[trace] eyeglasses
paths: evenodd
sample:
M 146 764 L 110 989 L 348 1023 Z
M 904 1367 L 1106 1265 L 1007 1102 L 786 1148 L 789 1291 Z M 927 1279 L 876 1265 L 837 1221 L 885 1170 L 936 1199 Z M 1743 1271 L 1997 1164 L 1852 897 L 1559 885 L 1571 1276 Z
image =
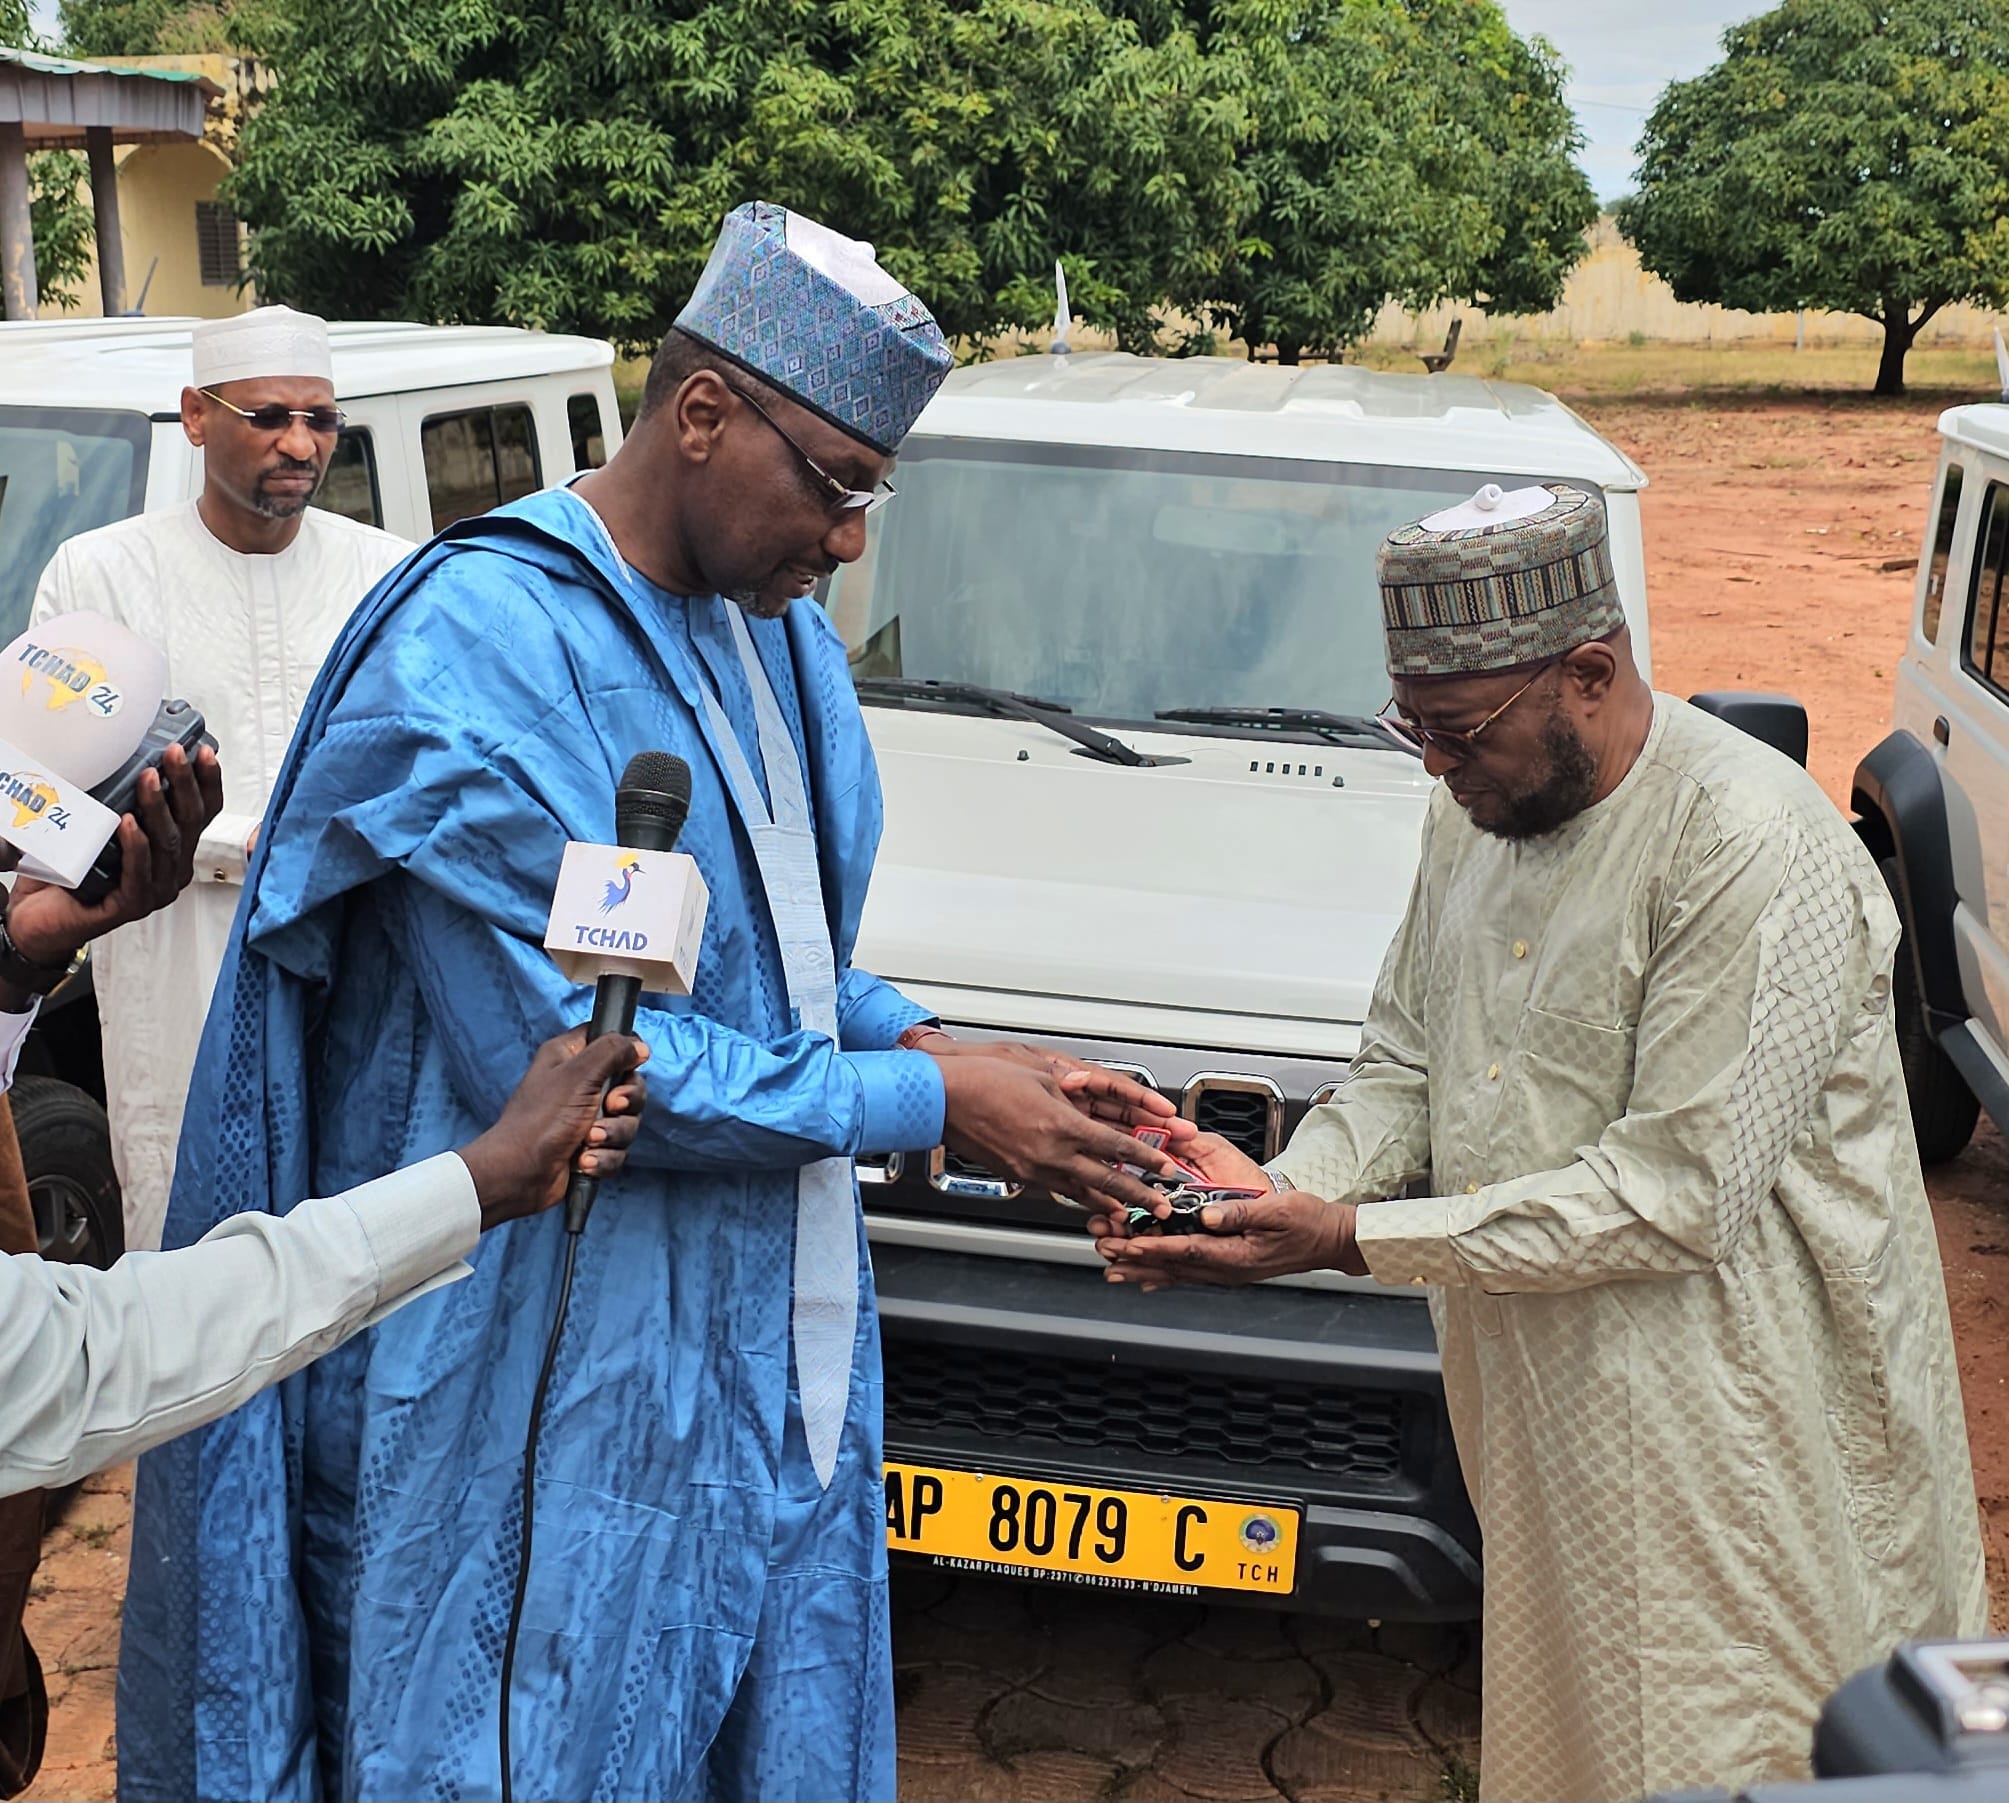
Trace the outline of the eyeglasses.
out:
M 277 402 L 268 403 L 255 409 L 246 410 L 205 388 L 198 392 L 243 419 L 257 431 L 275 434 L 284 431 L 294 420 L 303 421 L 309 431 L 318 436 L 336 435 L 346 423 L 346 415 L 335 406 L 323 406 L 307 409 L 294 409 Z
M 827 471 L 748 392 L 729 382 L 727 387 L 758 414 L 787 444 L 810 474 L 833 511 L 870 513 L 897 496 L 897 491 L 890 481 L 882 481 L 872 492 L 852 490 Z
M 1396 700 L 1391 696 L 1375 718 L 1387 731 L 1418 749 L 1433 747 L 1460 757 L 1467 754 L 1483 733 L 1532 688 L 1560 660 L 1550 659 L 1541 663 L 1525 684 L 1477 724 L 1469 729 L 1447 729 L 1426 727 L 1402 714 Z

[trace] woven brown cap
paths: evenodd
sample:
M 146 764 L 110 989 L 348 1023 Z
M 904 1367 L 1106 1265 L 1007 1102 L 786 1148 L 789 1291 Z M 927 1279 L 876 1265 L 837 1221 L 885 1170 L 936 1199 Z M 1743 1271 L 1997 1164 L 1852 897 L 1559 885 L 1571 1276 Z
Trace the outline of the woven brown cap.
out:
M 1562 654 L 1625 625 L 1609 551 L 1602 498 L 1562 483 L 1543 484 L 1554 499 L 1534 513 L 1499 523 L 1432 531 L 1424 522 L 1403 527 L 1385 539 L 1377 558 L 1389 673 L 1398 677 L 1480 674 L 1523 666 Z

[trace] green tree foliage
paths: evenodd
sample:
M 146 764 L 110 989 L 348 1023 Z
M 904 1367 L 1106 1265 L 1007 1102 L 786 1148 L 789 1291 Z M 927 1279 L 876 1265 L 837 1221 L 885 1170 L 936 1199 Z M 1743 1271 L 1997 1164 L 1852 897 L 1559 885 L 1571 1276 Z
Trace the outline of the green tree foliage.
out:
M 35 254 L 39 305 L 71 310 L 80 304 L 77 290 L 93 269 L 94 219 L 87 196 L 88 166 L 84 156 L 69 152 L 48 152 L 29 158 L 31 231 Z
M 505 321 L 607 333 L 630 347 L 654 342 L 690 289 L 723 213 L 750 194 L 803 208 L 882 245 L 887 266 L 926 296 L 951 333 L 977 338 L 1052 317 L 1052 262 L 1064 255 L 1076 308 L 1093 323 L 1144 336 L 1168 266 L 1201 272 L 1239 179 L 1234 154 L 1244 115 L 1212 101 L 1190 36 L 1145 46 L 1135 26 L 1088 0 L 721 0 L 669 7 L 636 0 L 456 0 L 420 10 L 385 0 L 292 0 L 282 27 L 257 46 L 283 72 L 276 96 L 250 121 L 234 196 L 254 230 L 253 263 L 262 288 L 328 312 Z
M 1639 191 L 1619 211 L 1620 228 L 1680 298 L 1760 311 L 1813 307 L 1855 312 L 1878 322 L 1886 333 L 1875 392 L 1902 394 L 1905 357 L 1920 329 L 1944 306 L 1962 299 L 2009 306 L 2009 0 L 1791 0 L 1724 34 L 1724 59 L 1697 79 L 1670 84 L 1650 116 L 1643 137 Z
M 215 53 L 230 50 L 235 40 L 232 24 L 233 7 L 224 0 L 124 0 L 61 0 L 60 16 L 66 48 L 80 57 Z
M 431 0 L 276 0 L 241 35 L 281 72 L 275 96 L 248 122 L 232 197 L 253 229 L 252 262 L 261 291 L 329 314 L 522 323 L 608 335 L 632 349 L 653 343 L 690 289 L 724 211 L 753 194 L 805 210 L 877 243 L 888 267 L 926 297 L 952 335 L 977 341 L 1051 319 L 1053 261 L 1064 261 L 1075 312 L 1136 348 L 1166 342 L 1168 310 L 1280 341 L 1287 355 L 1349 343 L 1391 294 L 1415 304 L 1482 293 L 1504 310 L 1550 304 L 1594 208 L 1568 158 L 1573 129 L 1550 57 L 1512 35 L 1491 0 Z M 70 5 L 146 5 L 154 0 L 70 0 Z
M 25 0 L 0 0 L 0 46 L 13 47 L 32 47 L 37 39 Z
M 1390 298 L 1416 311 L 1450 298 L 1481 298 L 1494 314 L 1539 311 L 1554 305 L 1597 211 L 1594 196 L 1572 157 L 1581 140 L 1563 94 L 1563 70 L 1547 47 L 1518 38 L 1495 5 L 1454 0 L 1222 0 L 1208 8 L 1210 56 L 1234 71 L 1233 90 L 1247 96 L 1255 126 L 1242 162 L 1255 198 L 1224 268 L 1210 286 L 1177 288 L 1181 299 L 1253 343 L 1274 343 L 1286 364 L 1308 351 L 1330 353 L 1361 338 Z

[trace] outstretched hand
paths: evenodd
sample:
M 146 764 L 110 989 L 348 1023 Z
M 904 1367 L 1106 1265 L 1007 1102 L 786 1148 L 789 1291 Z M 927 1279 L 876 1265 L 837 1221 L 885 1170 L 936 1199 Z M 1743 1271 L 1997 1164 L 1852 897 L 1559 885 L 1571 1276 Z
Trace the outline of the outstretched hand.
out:
M 944 1141 L 951 1149 L 1014 1181 L 1039 1188 L 1116 1219 L 1130 1206 L 1151 1206 L 1155 1192 L 1119 1168 L 1125 1164 L 1170 1174 L 1170 1164 L 1132 1138 L 1126 1128 L 1133 1119 L 1170 1125 L 1170 1103 L 1126 1078 L 1091 1068 L 1058 1076 L 1023 1059 L 999 1056 L 952 1055 L 940 1058 L 946 1100 Z
M 1212 1204 L 1200 1215 L 1207 1232 L 1165 1237 L 1122 1237 L 1105 1232 L 1097 1235 L 1097 1248 L 1107 1263 L 1106 1278 L 1113 1283 L 1136 1283 L 1149 1292 L 1173 1283 L 1240 1285 L 1321 1269 L 1338 1269 L 1354 1275 L 1369 1275 L 1355 1238 L 1355 1208 L 1297 1190 Z
M 957 1040 L 943 1034 L 925 1040 L 919 1048 L 939 1059 L 989 1058 L 1052 1076 L 1082 1114 L 1121 1126 L 1158 1125 L 1166 1128 L 1171 1143 L 1177 1144 L 1198 1131 L 1180 1117 L 1172 1100 L 1129 1077 L 1054 1048 L 1002 1040 Z

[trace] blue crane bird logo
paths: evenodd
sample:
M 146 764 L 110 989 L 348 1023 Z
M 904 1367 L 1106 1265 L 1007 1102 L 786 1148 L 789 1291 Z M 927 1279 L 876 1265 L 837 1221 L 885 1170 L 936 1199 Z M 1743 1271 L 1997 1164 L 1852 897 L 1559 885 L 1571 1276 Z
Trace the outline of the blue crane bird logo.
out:
M 633 893 L 633 877 L 643 869 L 639 859 L 630 854 L 623 857 L 617 867 L 617 878 L 605 882 L 600 909 L 601 914 L 610 914 L 626 903 Z

